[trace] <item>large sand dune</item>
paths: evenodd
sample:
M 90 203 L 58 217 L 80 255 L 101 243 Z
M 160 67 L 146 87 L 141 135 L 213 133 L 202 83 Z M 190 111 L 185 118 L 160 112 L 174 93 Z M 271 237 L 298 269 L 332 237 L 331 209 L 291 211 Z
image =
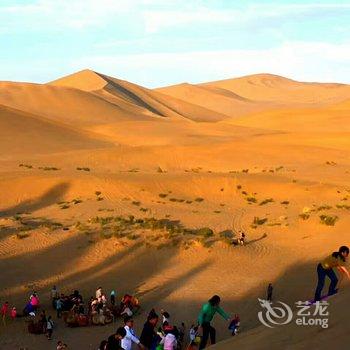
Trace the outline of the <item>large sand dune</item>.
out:
M 348 329 L 345 315 L 350 283 L 344 283 L 338 296 L 331 300 L 330 329 L 302 328 L 292 324 L 272 331 L 260 325 L 256 315 L 260 309 L 257 298 L 264 296 L 267 282 L 274 282 L 276 299 L 291 303 L 312 297 L 316 279 L 315 266 L 319 260 L 348 241 L 350 188 L 349 85 L 302 83 L 271 75 L 258 75 L 198 85 L 184 84 L 152 90 L 89 70 L 85 70 L 47 84 L 1 82 L 0 89 L 0 298 L 21 309 L 33 288 L 37 289 L 49 314 L 54 314 L 49 302 L 49 290 L 54 283 L 67 294 L 77 287 L 87 300 L 99 284 L 107 290 L 116 289 L 119 297 L 126 292 L 136 293 L 140 298 L 144 312 L 136 318 L 136 330 L 140 331 L 147 311 L 152 307 L 168 309 L 175 323 L 185 321 L 188 326 L 195 321 L 201 304 L 214 293 L 222 295 L 224 309 L 242 316 L 242 332 L 236 339 L 231 339 L 225 323 L 218 317 L 214 323 L 218 329 L 219 349 L 283 349 L 330 348 L 336 336 L 335 347 L 346 347 Z M 100 341 L 114 331 L 116 325 L 70 329 L 57 319 L 54 340 L 63 339 L 73 349 L 96 349 Z M 16 320 L 5 327 L 0 325 L 0 349 L 11 350 L 26 347 L 39 350 L 48 349 L 48 339 L 25 333 L 23 319 Z M 124 227 L 117 220 L 130 217 L 164 221 L 169 226 L 128 224 Z M 241 230 L 247 233 L 247 245 L 242 247 L 229 246 L 227 239 Z M 196 229 L 210 227 L 215 233 L 208 237 L 198 234 Z M 325 225 L 322 216 L 335 218 L 334 225 Z

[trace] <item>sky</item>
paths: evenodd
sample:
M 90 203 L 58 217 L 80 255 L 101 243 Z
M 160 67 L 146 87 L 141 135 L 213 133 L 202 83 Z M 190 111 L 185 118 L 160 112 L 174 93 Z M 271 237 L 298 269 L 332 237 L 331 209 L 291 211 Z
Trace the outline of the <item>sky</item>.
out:
M 336 82 L 350 83 L 350 1 L 329 1 L 221 0 L 0 0 L 0 80 L 25 81 L 44 83 L 83 69 L 90 69 L 148 87 L 157 87 L 185 82 L 194 83 L 225 79 L 257 73 L 272 73 L 303 81 Z

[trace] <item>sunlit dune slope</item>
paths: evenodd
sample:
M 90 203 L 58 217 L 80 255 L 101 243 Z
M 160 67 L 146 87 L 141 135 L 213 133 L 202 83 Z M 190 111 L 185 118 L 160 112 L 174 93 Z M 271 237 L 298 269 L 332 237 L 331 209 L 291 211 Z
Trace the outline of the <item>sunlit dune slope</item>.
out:
M 88 149 L 104 147 L 111 145 L 106 142 L 98 140 L 90 136 L 86 133 L 79 132 L 71 128 L 31 114 L 0 105 L 0 156 L 4 158 L 18 154 L 42 154 L 54 152 L 62 152 L 80 149 Z
M 124 109 L 132 108 L 135 113 L 135 107 L 144 110 L 146 114 L 164 117 L 181 118 L 186 118 L 197 121 L 215 121 L 225 119 L 226 116 L 203 107 L 191 103 L 167 96 L 159 92 L 151 90 L 129 82 L 111 77 L 88 70 L 79 72 L 49 83 L 49 85 L 70 87 L 80 89 L 84 91 L 90 92 L 111 103 Z
M 335 103 L 350 98 L 350 86 L 344 84 L 322 83 L 308 83 L 296 81 L 279 76 L 270 74 L 256 74 L 237 78 L 199 84 L 201 86 L 228 90 L 245 98 L 256 101 L 268 101 L 289 104 L 291 103 L 321 105 Z

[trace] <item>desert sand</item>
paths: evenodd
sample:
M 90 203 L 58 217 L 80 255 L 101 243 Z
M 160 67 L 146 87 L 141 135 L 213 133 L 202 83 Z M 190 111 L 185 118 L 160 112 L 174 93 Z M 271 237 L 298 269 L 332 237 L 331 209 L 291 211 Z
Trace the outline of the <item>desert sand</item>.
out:
M 212 349 L 325 349 L 347 345 L 349 328 L 345 313 L 348 309 L 349 283 L 344 282 L 339 294 L 330 301 L 330 328 L 299 327 L 292 323 L 272 330 L 261 325 L 257 317 L 260 308 L 257 297 L 264 298 L 267 284 L 272 281 L 276 298 L 292 305 L 297 301 L 310 299 L 314 294 L 317 262 L 344 244 L 349 245 L 350 210 L 350 85 L 305 83 L 269 74 L 262 74 L 196 85 L 186 83 L 152 90 L 89 70 L 85 70 L 46 84 L 0 82 L 0 298 L 21 310 L 33 289 L 37 290 L 48 314 L 52 314 L 57 325 L 51 344 L 43 335 L 29 335 L 21 318 L 0 326 L 0 348 L 5 350 L 23 347 L 36 350 L 53 349 L 57 340 L 62 339 L 72 349 L 97 349 L 100 341 L 113 333 L 116 325 L 70 329 L 57 319 L 50 305 L 49 292 L 54 284 L 67 295 L 77 288 L 87 300 L 100 284 L 108 294 L 114 288 L 119 299 L 126 291 L 139 297 L 144 312 L 135 318 L 138 335 L 148 312 L 152 307 L 167 309 L 176 325 L 184 321 L 188 327 L 195 322 L 201 305 L 214 294 L 221 295 L 223 308 L 231 314 L 238 313 L 241 318 L 241 333 L 232 339 L 224 321 L 217 316 L 215 320 L 219 343 Z M 242 230 L 248 235 L 246 246 L 233 246 L 230 240 Z M 120 217 L 145 219 L 148 224 L 120 223 Z M 200 228 L 210 228 L 214 234 L 202 235 Z

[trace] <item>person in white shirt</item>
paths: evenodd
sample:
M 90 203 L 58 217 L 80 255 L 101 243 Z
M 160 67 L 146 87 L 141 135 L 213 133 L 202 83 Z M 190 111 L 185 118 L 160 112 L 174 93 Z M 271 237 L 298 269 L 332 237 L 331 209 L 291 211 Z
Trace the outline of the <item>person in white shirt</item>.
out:
M 124 319 L 124 324 L 125 324 L 124 328 L 126 331 L 126 335 L 121 341 L 121 347 L 125 350 L 132 350 L 132 347 L 133 343 L 137 345 L 140 349 L 145 349 L 145 347 L 141 344 L 139 339 L 136 335 L 133 328 L 134 321 L 132 317 L 127 315 Z

